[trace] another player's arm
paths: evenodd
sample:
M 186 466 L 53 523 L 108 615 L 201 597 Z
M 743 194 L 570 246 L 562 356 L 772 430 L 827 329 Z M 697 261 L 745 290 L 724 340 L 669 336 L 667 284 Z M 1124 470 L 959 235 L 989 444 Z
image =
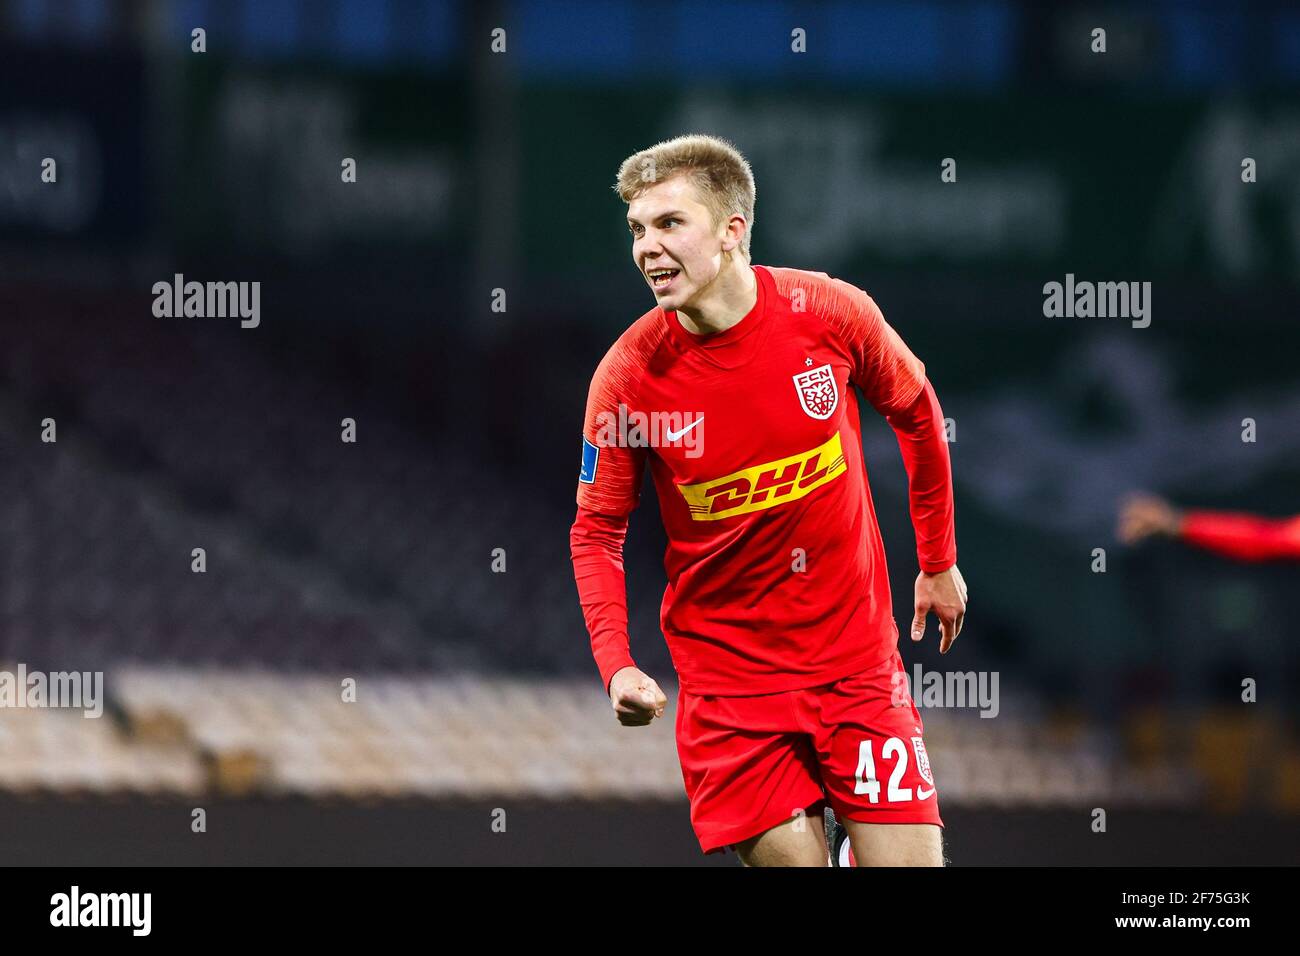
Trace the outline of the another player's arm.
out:
M 1232 559 L 1244 561 L 1300 560 L 1300 516 L 1278 519 L 1243 513 L 1202 510 L 1179 510 L 1157 496 L 1141 494 L 1128 498 L 1121 512 L 1118 534 L 1122 541 L 1130 545 L 1152 536 L 1169 537 Z
M 913 641 L 922 640 L 927 616 L 933 612 L 940 622 L 942 654 L 948 651 L 963 627 L 968 590 L 956 563 L 955 526 L 951 466 L 942 410 L 922 364 L 883 317 L 875 302 L 863 291 L 835 279 L 838 303 L 842 309 L 841 330 L 853 359 L 853 379 L 875 409 L 883 415 L 896 433 L 908 477 L 909 508 L 915 533 L 920 572 L 914 585 L 914 617 L 910 628 Z
M 663 714 L 667 699 L 653 679 L 638 669 L 630 653 L 623 549 L 630 514 L 637 504 L 646 449 L 620 442 L 611 424 L 619 421 L 618 411 L 628 379 L 629 366 L 616 348 L 602 362 L 593 378 L 589 392 L 583 434 L 583 461 L 577 495 L 578 511 L 570 532 L 571 555 L 577 588 L 597 667 L 620 723 L 638 727 Z

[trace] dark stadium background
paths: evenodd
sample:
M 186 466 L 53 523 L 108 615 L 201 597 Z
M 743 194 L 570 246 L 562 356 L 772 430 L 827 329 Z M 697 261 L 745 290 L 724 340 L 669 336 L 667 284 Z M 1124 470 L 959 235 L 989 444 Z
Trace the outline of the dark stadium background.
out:
M 830 272 L 867 289 L 921 359 L 953 421 L 959 557 L 972 599 L 957 651 L 940 660 L 934 638 L 902 650 L 909 667 L 998 673 L 1001 710 L 923 709 L 954 865 L 1294 863 L 1300 850 L 1300 665 L 1295 626 L 1296 566 L 1240 566 L 1165 544 L 1126 550 L 1114 538 L 1116 507 L 1129 489 L 1152 489 L 1182 503 L 1289 515 L 1300 509 L 1300 325 L 1300 13 L 1281 3 L 888 3 L 545 2 L 4 0 L 0 23 L 0 668 L 105 671 L 108 708 L 99 721 L 64 711 L 0 710 L 0 863 L 735 863 L 697 853 L 667 721 L 641 731 L 616 726 L 591 660 L 568 559 L 583 403 L 592 370 L 615 336 L 653 303 L 632 265 L 613 173 L 626 154 L 684 131 L 725 135 L 749 157 L 758 180 L 754 261 Z M 863 438 L 900 621 L 909 618 L 914 559 L 901 461 L 887 425 L 870 415 Z M 648 487 L 627 544 L 634 655 L 667 688 L 674 684 L 657 622 L 663 538 Z M 155 318 L 151 286 L 180 272 L 187 280 L 261 282 L 261 325 L 245 330 L 235 318 Z M 1044 318 L 1042 285 L 1079 280 L 1152 282 L 1152 320 Z M 57 183 L 40 182 L 45 156 L 57 158 Z M 957 183 L 940 182 L 943 158 L 957 159 Z M 206 548 L 207 571 L 191 572 L 192 548 Z M 1258 682 L 1258 703 L 1240 701 L 1246 677 Z M 807 53 L 791 52 L 792 29 L 806 30 Z M 1242 158 L 1256 160 L 1257 182 L 1241 182 Z M 339 440 L 344 417 L 356 420 L 356 443 Z M 1107 52 L 1090 51 L 1095 27 L 1107 30 Z M 340 181 L 345 157 L 357 160 L 357 182 Z M 57 422 L 57 443 L 41 441 L 43 418 Z M 191 52 L 193 28 L 206 30 L 206 53 Z

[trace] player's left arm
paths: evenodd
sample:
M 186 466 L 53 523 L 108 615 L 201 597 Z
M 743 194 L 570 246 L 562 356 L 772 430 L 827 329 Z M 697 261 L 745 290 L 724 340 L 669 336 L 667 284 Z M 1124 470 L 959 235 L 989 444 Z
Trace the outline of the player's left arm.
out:
M 838 294 L 835 298 L 841 309 L 840 326 L 852 357 L 853 379 L 875 409 L 885 417 L 896 434 L 908 476 L 910 512 L 915 533 L 920 572 L 914 586 L 914 617 L 910 628 L 913 641 L 921 641 L 927 616 L 933 612 L 940 622 L 942 654 L 948 651 L 963 627 L 968 589 L 956 564 L 954 504 L 950 456 L 944 433 L 944 417 L 936 394 L 923 365 L 884 318 L 876 303 L 864 291 L 835 279 Z
M 946 653 L 962 629 L 967 601 L 967 587 L 956 564 L 954 505 L 949 451 L 944 435 L 944 417 L 932 384 L 926 378 L 918 397 L 904 409 L 885 412 L 885 417 L 895 432 L 908 476 L 910 510 L 915 533 L 920 571 L 915 584 L 914 616 L 911 627 L 912 641 L 920 641 L 924 633 L 927 615 L 933 611 L 940 623 L 941 637 L 940 652 Z

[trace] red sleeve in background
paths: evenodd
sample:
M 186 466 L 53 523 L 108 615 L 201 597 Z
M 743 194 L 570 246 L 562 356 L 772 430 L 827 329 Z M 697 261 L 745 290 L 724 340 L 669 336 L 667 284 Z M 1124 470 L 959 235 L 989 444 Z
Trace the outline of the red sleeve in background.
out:
M 940 573 L 956 564 L 954 504 L 949 450 L 945 439 L 943 413 L 928 377 L 916 400 L 907 408 L 889 414 L 885 417 L 896 433 L 909 481 L 909 505 L 916 538 L 919 567 L 927 573 Z
M 1266 518 L 1248 514 L 1192 510 L 1185 513 L 1179 536 L 1186 542 L 1225 556 L 1244 561 L 1260 561 L 1286 559 L 1300 559 L 1300 516 L 1284 519 Z
M 606 692 L 613 675 L 621 668 L 635 665 L 630 653 L 623 548 L 629 522 L 627 516 L 605 515 L 580 506 L 570 532 L 571 556 L 580 602 L 590 637 L 592 649 Z

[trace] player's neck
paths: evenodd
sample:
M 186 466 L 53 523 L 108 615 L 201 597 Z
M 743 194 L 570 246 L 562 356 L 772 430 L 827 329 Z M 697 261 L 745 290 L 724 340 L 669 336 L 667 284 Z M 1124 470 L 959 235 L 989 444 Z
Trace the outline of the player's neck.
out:
M 677 321 L 688 331 L 698 335 L 706 335 L 722 332 L 740 322 L 755 306 L 757 299 L 757 278 L 749 262 L 735 255 L 729 261 L 705 290 L 701 301 L 691 307 L 676 310 Z

